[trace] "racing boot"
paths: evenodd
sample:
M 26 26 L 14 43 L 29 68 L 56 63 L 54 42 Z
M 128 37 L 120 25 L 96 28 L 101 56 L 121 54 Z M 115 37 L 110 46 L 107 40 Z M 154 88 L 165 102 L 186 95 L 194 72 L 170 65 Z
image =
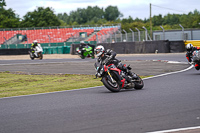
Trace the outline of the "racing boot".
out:
M 129 76 L 133 79 L 137 79 L 139 77 L 134 73 L 132 73 L 129 69 L 127 73 L 128 73 L 128 77 Z
M 131 77 L 129 76 L 125 76 L 126 81 L 129 83 L 131 83 Z

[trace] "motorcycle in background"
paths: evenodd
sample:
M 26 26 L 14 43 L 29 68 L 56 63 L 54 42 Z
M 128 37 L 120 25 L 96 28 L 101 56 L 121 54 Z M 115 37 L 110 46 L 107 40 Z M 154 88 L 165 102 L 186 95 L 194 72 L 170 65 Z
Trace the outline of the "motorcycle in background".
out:
M 192 55 L 193 57 L 192 56 L 193 62 L 198 63 L 200 63 L 200 51 L 199 50 L 195 50 Z
M 198 71 L 199 69 L 198 65 L 199 67 L 200 65 L 200 50 L 195 50 L 192 54 L 192 59 L 191 57 L 193 64 Z M 196 66 L 197 66 L 197 67 L 196 68 Z
M 136 74 L 132 72 L 134 76 L 131 76 L 126 73 L 123 71 L 117 68 L 114 64 L 105 62 L 97 62 L 94 64 L 96 71 L 96 77 L 102 78 L 101 80 L 105 87 L 112 92 L 118 92 L 122 89 L 131 89 L 133 88 L 137 90 L 141 90 L 143 88 L 144 84 L 142 79 Z M 126 78 L 130 78 L 131 79 L 131 83 L 127 82 Z M 130 70 L 131 70 L 130 64 L 127 68 Z
M 33 60 L 35 59 L 33 58 L 39 58 L 41 61 L 43 58 L 43 49 L 39 43 L 38 46 L 37 45 L 34 49 L 35 52 L 33 53 L 29 51 L 30 58 Z
M 95 57 L 96 56 L 92 55 L 93 51 L 92 53 L 92 47 L 88 46 L 87 48 L 85 47 L 81 48 L 77 47 L 76 49 L 76 53 L 80 56 L 81 59 L 85 59 L 86 57 L 89 58 L 91 57 L 93 60 Z M 82 52 L 83 52 L 83 53 L 82 54 Z

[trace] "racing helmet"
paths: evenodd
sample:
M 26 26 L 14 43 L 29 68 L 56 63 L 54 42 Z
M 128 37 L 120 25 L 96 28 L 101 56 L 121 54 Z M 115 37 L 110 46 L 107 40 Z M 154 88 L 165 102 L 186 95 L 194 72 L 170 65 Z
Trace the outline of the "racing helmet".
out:
M 98 46 L 94 49 L 96 50 L 94 50 L 97 57 L 101 56 L 105 51 L 103 50 L 105 50 L 103 46 L 101 45 Z
M 192 50 L 193 46 L 191 43 L 189 43 L 186 45 L 186 49 L 189 51 Z
M 80 41 L 80 44 L 85 44 L 85 42 L 84 41 Z
M 35 45 L 39 42 L 36 40 L 34 40 L 33 43 Z

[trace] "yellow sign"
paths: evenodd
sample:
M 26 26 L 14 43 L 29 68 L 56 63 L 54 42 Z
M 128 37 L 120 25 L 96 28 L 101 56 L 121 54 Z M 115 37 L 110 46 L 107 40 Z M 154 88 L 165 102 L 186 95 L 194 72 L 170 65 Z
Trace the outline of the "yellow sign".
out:
M 188 40 L 184 41 L 185 46 L 189 43 L 190 43 L 194 46 L 200 47 L 200 40 Z

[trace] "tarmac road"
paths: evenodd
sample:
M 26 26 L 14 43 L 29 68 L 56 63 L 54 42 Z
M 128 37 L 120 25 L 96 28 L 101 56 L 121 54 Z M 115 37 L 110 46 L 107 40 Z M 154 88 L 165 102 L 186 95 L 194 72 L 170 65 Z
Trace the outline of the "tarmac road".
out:
M 55 59 L 33 60 L 4 60 L 0 60 L 0 71 L 2 72 L 6 71 L 15 72 L 17 71 L 36 74 L 55 74 L 59 73 L 68 74 L 89 74 L 94 75 L 95 71 L 94 67 L 95 59 L 84 59 L 84 60 L 77 58 L 74 59 L 68 58 L 65 59 Z M 137 55 L 139 54 L 133 55 L 119 55 L 116 57 L 122 61 L 122 63 L 129 64 L 130 64 L 132 68 L 132 71 L 140 75 L 155 75 L 173 71 L 181 70 L 186 68 L 190 65 L 186 62 L 185 53 L 180 53 L 178 54 L 143 54 Z M 175 60 L 180 62 L 179 63 L 167 62 L 169 61 L 173 61 Z
M 111 93 L 104 87 L 99 87 L 87 89 L 54 93 L 42 95 L 37 95 L 17 97 L 0 99 L 0 132 L 5 133 L 63 133 L 106 133 L 110 132 L 121 133 L 141 133 L 180 128 L 199 126 L 200 124 L 200 105 L 199 107 L 200 99 L 199 78 L 200 74 L 193 69 L 185 72 L 144 80 L 145 86 L 143 90 L 135 91 L 137 90 L 126 90 L 119 93 Z
M 183 72 L 144 80 L 145 85 L 143 90 L 135 91 L 137 90 L 124 90 L 119 93 L 111 93 L 104 87 L 97 87 L 86 89 L 53 93 L 27 96 L 7 98 L 0 99 L 0 132 L 5 133 L 65 133 L 106 133 L 110 132 L 121 133 L 141 133 L 173 129 L 200 126 L 200 98 L 199 79 L 200 73 L 193 68 Z M 171 67 L 175 64 L 159 61 L 150 61 L 145 59 L 141 61 L 132 60 L 132 58 L 127 61 L 132 62 L 135 66 L 139 63 L 138 67 L 140 68 L 139 74 L 142 73 L 141 69 L 148 69 L 152 63 L 152 68 L 156 66 L 157 69 L 149 69 L 150 73 L 158 69 L 158 74 L 164 73 L 163 68 L 171 68 L 170 71 L 175 71 L 172 69 L 179 68 L 181 71 L 181 66 L 185 66 L 182 68 L 187 68 L 189 64 L 176 64 L 177 67 Z M 157 56 L 157 60 L 173 58 L 175 62 L 177 58 L 169 57 L 162 57 Z M 81 63 L 75 65 L 78 66 L 86 61 L 93 63 L 93 60 L 85 60 Z M 18 65 L 5 65 L 5 62 L 0 68 L 7 66 L 12 66 L 16 67 Z M 188 133 L 196 133 L 200 130 L 194 130 Z M 72 63 L 67 59 L 66 66 Z M 33 65 L 27 64 L 25 64 L 31 66 Z M 144 63 L 149 63 L 148 65 Z

